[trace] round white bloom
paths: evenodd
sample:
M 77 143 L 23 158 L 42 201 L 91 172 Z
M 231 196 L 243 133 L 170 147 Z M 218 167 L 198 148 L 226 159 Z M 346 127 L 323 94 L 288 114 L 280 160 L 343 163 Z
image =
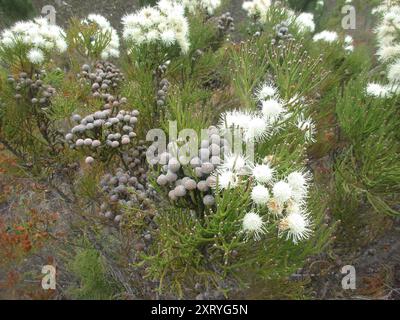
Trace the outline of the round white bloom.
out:
M 256 91 L 256 97 L 258 100 L 259 101 L 265 100 L 269 98 L 271 98 L 277 95 L 277 89 L 273 86 L 271 84 L 265 83 L 263 85 L 259 87 Z
M 45 58 L 43 53 L 40 49 L 36 49 L 34 48 L 30 50 L 27 55 L 28 60 L 33 64 L 39 64 L 43 63 L 43 62 Z
M 284 181 L 278 181 L 273 187 L 273 195 L 276 201 L 281 204 L 286 202 L 287 201 L 291 198 L 293 193 L 292 189 L 289 184 Z
M 320 41 L 324 41 L 330 43 L 336 42 L 338 39 L 338 35 L 337 33 L 333 31 L 328 31 L 326 30 L 314 35 L 313 40 L 315 42 Z
M 266 120 L 264 118 L 257 116 L 255 116 L 251 118 L 251 124 L 245 132 L 244 134 L 244 138 L 246 142 L 253 141 L 260 141 L 262 140 L 268 135 L 270 127 Z
M 315 142 L 315 138 L 314 137 L 316 132 L 316 128 L 315 124 L 311 118 L 307 118 L 305 119 L 303 115 L 300 115 L 297 120 L 297 126 L 303 133 L 304 131 L 305 141 L 309 143 Z
M 386 97 L 389 95 L 389 91 L 387 87 L 381 85 L 376 83 L 369 83 L 367 86 L 366 91 L 367 95 L 375 97 Z
M 255 18 L 253 17 L 255 17 L 259 18 L 261 22 L 266 22 L 267 15 L 272 3 L 271 4 L 271 0 L 253 0 L 251 1 L 244 1 L 242 5 L 242 8 L 246 11 L 247 11 L 248 16 Z
M 232 171 L 239 172 L 243 172 L 247 167 L 247 161 L 245 157 L 243 155 L 239 154 L 231 154 L 226 156 L 223 162 L 222 167 L 227 170 Z
M 311 235 L 310 222 L 306 215 L 298 212 L 291 213 L 280 222 L 280 227 L 281 231 L 287 231 L 287 239 L 291 238 L 295 244 L 302 240 L 307 239 Z
M 214 185 L 211 186 L 215 188 L 217 187 L 222 190 L 227 189 L 234 188 L 237 186 L 238 182 L 238 178 L 237 174 L 232 171 L 228 170 L 220 170 L 214 175 L 216 178 L 216 182 L 218 182 Z
M 274 170 L 267 164 L 258 164 L 260 165 L 256 165 L 252 170 L 252 175 L 257 182 L 260 183 L 266 183 L 270 182 L 273 178 L 273 176 Z
M 388 70 L 388 74 L 387 76 L 390 82 L 395 83 L 400 82 L 400 59 L 396 61 L 396 62 L 389 66 Z
M 253 236 L 254 240 L 256 240 L 257 241 L 261 239 L 261 235 L 266 233 L 265 227 L 265 223 L 260 215 L 254 212 L 247 212 L 243 219 L 242 227 L 242 231 L 247 234 L 247 238 Z
M 275 99 L 270 99 L 262 101 L 262 113 L 265 118 L 269 120 L 275 121 L 285 110 L 281 102 Z
M 293 191 L 299 191 L 304 189 L 307 188 L 308 180 L 308 175 L 298 171 L 295 171 L 289 174 L 287 179 L 290 186 Z
M 266 205 L 268 202 L 270 198 L 269 190 L 265 187 L 261 185 L 258 185 L 254 187 L 251 194 L 251 198 L 255 204 L 260 205 Z
M 311 13 L 303 12 L 305 13 L 301 13 L 294 21 L 298 28 L 299 32 L 303 33 L 307 32 L 311 32 L 311 33 L 315 31 L 314 15 Z

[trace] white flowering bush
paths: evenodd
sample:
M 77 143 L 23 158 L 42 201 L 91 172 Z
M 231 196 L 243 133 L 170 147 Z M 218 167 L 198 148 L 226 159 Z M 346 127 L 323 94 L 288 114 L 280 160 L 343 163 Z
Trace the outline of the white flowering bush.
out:
M 94 13 L 83 19 L 71 18 L 64 31 L 40 18 L 16 24 L 0 34 L 0 158 L 12 159 L 0 164 L 0 173 L 15 182 L 23 179 L 22 190 L 41 199 L 39 209 L 47 205 L 51 211 L 60 211 L 62 234 L 55 233 L 52 251 L 63 271 L 59 279 L 62 298 L 91 298 L 97 297 L 222 299 L 227 298 L 289 298 L 309 295 L 310 288 L 299 277 L 309 280 L 318 265 L 337 268 L 336 256 L 342 255 L 341 243 L 362 244 L 368 234 L 388 225 L 388 216 L 398 215 L 400 161 L 398 102 L 394 91 L 369 80 L 382 78 L 382 67 L 388 67 L 387 78 L 394 89 L 397 79 L 396 22 L 396 9 L 384 11 L 377 33 L 379 38 L 378 67 L 358 42 L 357 34 L 347 35 L 321 19 L 322 2 L 318 1 L 316 11 L 296 12 L 284 2 L 257 0 L 242 2 L 247 15 L 238 28 L 224 1 L 160 0 L 152 6 L 144 6 L 122 18 L 120 26 L 112 25 L 105 17 Z M 31 196 L 18 199 L 18 194 L 9 202 L 34 206 Z M 296 2 L 294 8 L 304 7 L 304 2 Z M 369 94 L 387 98 L 374 100 Z M 9 197 L 6 191 L 0 201 Z
M 387 84 L 382 84 L 374 82 L 369 83 L 366 89 L 366 93 L 371 96 L 384 98 L 398 93 L 400 77 L 400 65 L 399 61 L 400 53 L 400 41 L 398 32 L 400 25 L 399 15 L 400 11 L 400 6 L 398 5 L 388 6 L 383 5 L 377 8 L 376 12 L 380 17 L 380 21 L 375 30 L 378 48 L 376 54 L 381 64 L 386 67 Z
M 2 31 L 1 36 L 1 45 L 0 58 L 9 65 L 15 65 L 21 69 L 26 70 L 30 64 L 37 68 L 49 60 L 53 55 L 61 54 L 67 50 L 67 44 L 65 40 L 65 32 L 59 26 L 50 25 L 46 19 L 38 18 L 25 22 L 18 22 L 9 29 Z
M 155 7 L 145 7 L 132 14 L 127 15 L 121 19 L 124 27 L 123 36 L 128 46 L 128 50 L 132 51 L 139 50 L 143 46 L 151 46 L 164 48 L 168 48 L 174 46 L 178 46 L 183 53 L 187 53 L 190 47 L 189 38 L 189 27 L 187 19 L 184 14 L 184 6 L 173 1 L 167 0 L 160 0 Z

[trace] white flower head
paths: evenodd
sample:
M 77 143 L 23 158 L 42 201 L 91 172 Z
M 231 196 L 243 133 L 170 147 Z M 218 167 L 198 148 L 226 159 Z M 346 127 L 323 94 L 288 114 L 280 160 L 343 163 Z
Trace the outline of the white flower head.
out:
M 273 85 L 268 83 L 264 83 L 256 90 L 255 94 L 257 101 L 260 101 L 276 97 L 277 93 L 277 88 Z
M 247 238 L 252 237 L 257 241 L 261 240 L 261 235 L 266 234 L 265 223 L 263 219 L 258 213 L 252 211 L 247 213 L 246 213 L 243 219 L 242 226 L 242 232 L 244 232 L 245 233 Z
M 366 90 L 366 94 L 369 96 L 383 98 L 383 97 L 387 97 L 390 93 L 390 92 L 387 87 L 377 83 L 369 83 L 367 86 Z
M 276 121 L 285 111 L 285 109 L 283 105 L 279 100 L 270 98 L 272 99 L 270 99 L 262 101 L 262 113 L 264 117 L 268 120 L 272 121 Z
M 330 43 L 336 42 L 338 39 L 338 35 L 337 33 L 333 31 L 328 31 L 326 30 L 314 35 L 313 40 L 314 42 L 321 41 L 322 41 Z
M 231 171 L 233 171 L 239 174 L 244 174 L 249 166 L 248 160 L 247 159 L 244 155 L 240 154 L 227 154 L 221 166 L 224 169 Z
M 257 164 L 252 170 L 252 175 L 257 182 L 260 183 L 266 183 L 271 182 L 273 178 L 274 170 L 275 169 L 271 168 L 269 164 Z
M 293 194 L 293 190 L 292 189 L 288 183 L 284 181 L 280 181 L 276 183 L 275 183 L 273 187 L 273 196 L 276 201 L 280 204 L 282 204 L 286 202 L 291 198 Z
M 266 205 L 268 202 L 270 198 L 270 194 L 268 189 L 262 185 L 256 185 L 253 189 L 251 193 L 251 198 L 255 204 L 260 205 Z
M 280 221 L 279 226 L 279 230 L 281 234 L 287 231 L 287 240 L 291 238 L 295 244 L 302 240 L 309 238 L 312 232 L 310 226 L 310 222 L 309 218 L 305 213 L 299 212 L 293 211 L 295 212 L 290 213 L 284 218 Z
M 234 172 L 230 170 L 223 169 L 221 170 L 217 170 L 213 175 L 216 179 L 216 183 L 210 187 L 217 188 L 220 190 L 224 190 L 227 189 L 234 188 L 237 186 L 238 182 L 238 175 Z
M 39 64 L 43 63 L 45 58 L 43 53 L 40 49 L 36 49 L 34 48 L 30 50 L 27 55 L 28 60 L 33 64 Z
M 314 32 L 315 30 L 314 15 L 311 13 L 304 12 L 297 16 L 297 17 L 294 22 L 298 28 L 299 32 L 303 33 L 310 32 Z

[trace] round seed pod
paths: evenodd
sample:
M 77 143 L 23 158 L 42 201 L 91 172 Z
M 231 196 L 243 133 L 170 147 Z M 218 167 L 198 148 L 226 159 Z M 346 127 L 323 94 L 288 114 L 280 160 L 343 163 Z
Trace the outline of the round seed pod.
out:
M 72 140 L 73 136 L 73 134 L 72 133 L 68 133 L 67 135 L 66 133 L 65 139 L 69 141 L 70 140 Z
M 213 145 L 214 144 L 215 144 L 219 146 L 221 141 L 221 139 L 219 135 L 220 134 L 212 134 L 210 137 L 210 139 Z
M 197 189 L 202 192 L 207 192 L 209 189 L 209 187 L 206 181 L 202 180 L 203 181 L 199 181 L 197 184 Z
M 129 137 L 125 137 L 123 138 L 122 138 L 121 142 L 124 146 L 125 145 L 130 143 L 130 141 Z
M 96 147 L 95 148 L 100 146 L 101 144 L 102 143 L 98 140 L 93 140 L 92 145 L 92 147 Z
M 114 219 L 114 215 L 111 211 L 107 211 L 104 216 L 109 219 L 111 220 Z
M 88 164 L 92 164 L 94 161 L 93 157 L 89 157 L 91 156 L 87 157 L 86 156 L 85 163 Z
M 206 162 L 202 164 L 201 169 L 202 173 L 206 175 L 212 173 L 214 170 L 214 166 L 213 164 L 209 162 Z
M 221 164 L 221 158 L 218 156 L 213 156 L 210 158 L 210 162 L 215 166 Z
M 38 103 L 38 99 L 36 98 L 32 98 L 31 101 L 32 104 L 37 104 Z
M 169 182 L 171 183 L 176 181 L 178 177 L 177 176 L 176 174 L 170 171 L 168 171 L 166 175 L 166 177 L 168 181 Z
M 122 219 L 122 215 L 118 215 L 114 218 L 114 222 L 116 223 L 120 223 Z
M 159 160 L 159 164 L 162 165 L 166 165 L 168 162 L 170 158 L 170 154 L 168 152 L 164 152 L 160 154 Z
M 111 147 L 114 148 L 120 147 L 118 146 L 120 145 L 118 141 L 112 141 L 111 143 Z
M 201 178 L 203 175 L 203 173 L 201 167 L 196 167 L 195 169 L 194 167 L 194 171 L 196 176 L 197 177 Z
M 199 157 L 195 157 L 190 160 L 190 164 L 192 167 L 193 168 L 200 167 L 202 163 L 200 158 Z
M 171 158 L 168 163 L 168 169 L 173 172 L 175 172 L 179 171 L 179 170 L 181 166 L 180 162 L 175 158 Z
M 202 149 L 203 147 L 204 149 L 209 148 L 210 143 L 209 140 L 202 140 L 200 145 Z
M 220 155 L 220 148 L 219 144 L 214 143 L 210 145 L 209 149 L 212 156 L 216 156 Z
M 163 186 L 165 186 L 168 182 L 168 180 L 166 176 L 162 174 L 163 175 L 160 175 L 157 179 L 157 181 L 158 185 Z
M 188 190 L 190 191 L 191 190 L 195 190 L 197 188 L 197 184 L 195 180 L 191 179 L 186 180 L 188 181 L 183 182 L 183 186 Z
M 173 190 L 175 191 L 175 195 L 178 197 L 184 197 L 186 194 L 186 190 L 184 186 L 183 185 L 179 185 Z
M 124 184 L 128 183 L 128 177 L 127 175 L 123 175 L 119 177 L 118 180 L 119 184 Z
M 174 190 L 171 190 L 168 194 L 169 198 L 173 201 L 176 201 L 177 199 L 177 197 Z
M 215 176 L 210 176 L 208 177 L 207 177 L 206 181 L 208 186 L 210 187 L 214 187 L 216 185 L 217 179 Z
M 78 146 L 79 147 L 84 145 L 84 140 L 83 139 L 79 139 L 75 142 L 76 146 Z
M 215 200 L 213 196 L 211 195 L 206 195 L 203 199 L 203 204 L 206 206 L 211 206 L 215 204 Z
M 72 120 L 76 122 L 79 122 L 81 120 L 81 116 L 77 114 L 75 114 L 72 116 Z
M 208 148 L 208 147 L 206 148 L 201 148 L 199 151 L 199 155 L 201 160 L 204 161 L 208 161 L 210 157 L 210 152 Z
M 88 123 L 86 126 L 86 130 L 92 130 L 94 128 L 94 124 L 92 123 Z
M 84 140 L 84 144 L 87 146 L 93 145 L 92 144 L 92 139 L 88 138 Z

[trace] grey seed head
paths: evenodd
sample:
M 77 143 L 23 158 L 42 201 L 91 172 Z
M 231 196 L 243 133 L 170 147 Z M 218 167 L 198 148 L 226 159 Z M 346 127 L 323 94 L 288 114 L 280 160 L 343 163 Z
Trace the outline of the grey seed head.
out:
M 72 120 L 76 122 L 79 122 L 81 120 L 81 116 L 77 114 L 75 114 L 72 116 Z
M 134 132 L 129 132 L 128 136 L 131 138 L 132 138 L 136 137 L 136 133 Z
M 190 160 L 190 164 L 192 167 L 193 168 L 200 167 L 202 163 L 200 158 L 199 157 L 195 157 Z
M 133 128 L 129 126 L 125 125 L 124 127 L 123 125 L 123 131 L 125 132 L 129 132 L 133 131 Z
M 171 158 L 168 163 L 168 169 L 173 172 L 175 172 L 179 171 L 179 170 L 181 166 L 180 162 L 175 158 Z
M 201 143 L 201 148 L 204 148 L 205 149 L 209 147 L 209 140 L 202 140 Z
M 118 141 L 112 141 L 111 143 L 111 147 L 114 148 L 120 147 L 118 146 L 120 145 Z
M 82 139 L 78 139 L 76 142 L 76 146 L 78 146 L 79 147 L 84 145 L 84 140 Z
M 134 110 L 131 112 L 132 116 L 136 117 L 139 116 L 139 111 L 138 110 Z
M 202 164 L 201 169 L 202 173 L 206 175 L 212 173 L 214 170 L 214 166 L 213 164 L 209 162 L 206 162 Z
M 112 177 L 109 182 L 109 183 L 111 186 L 116 185 L 119 181 L 117 177 Z
M 87 122 L 88 123 L 92 123 L 94 121 L 94 117 L 91 115 L 89 115 L 85 117 L 85 119 Z
M 95 127 L 99 127 L 103 125 L 102 124 L 105 122 L 103 120 L 97 119 L 99 120 L 95 120 L 93 123 L 93 124 Z
M 166 175 L 166 177 L 168 181 L 169 182 L 171 183 L 176 181 L 178 177 L 177 176 L 174 172 L 168 171 Z
M 195 169 L 194 167 L 194 171 L 196 176 L 197 177 L 201 178 L 203 175 L 203 173 L 201 167 L 196 167 Z
M 174 190 L 175 192 L 175 194 L 176 196 L 181 197 L 185 196 L 186 194 L 186 190 L 184 186 L 182 185 L 177 186 Z
M 125 175 L 123 175 L 118 178 L 118 182 L 121 184 L 125 184 L 128 183 L 128 177 Z
M 122 219 L 122 215 L 118 215 L 114 218 L 114 222 L 116 223 L 120 223 Z
M 137 123 L 138 119 L 136 117 L 132 116 L 130 119 L 130 124 L 134 124 Z
M 65 139 L 69 141 L 70 140 L 72 140 L 73 136 L 73 134 L 72 133 L 68 133 L 67 135 L 66 133 Z
M 204 162 L 204 161 L 208 161 L 210 157 L 210 152 L 208 148 L 208 147 L 206 148 L 201 148 L 199 151 L 199 155 L 200 159 Z
M 167 164 L 170 158 L 170 154 L 168 152 L 165 152 L 161 153 L 161 154 L 159 158 L 159 164 L 163 165 Z
M 84 140 L 84 143 L 86 146 L 90 146 L 92 143 L 92 139 L 88 138 Z
M 219 147 L 221 139 L 219 135 L 220 134 L 212 134 L 210 137 L 210 141 L 214 144 L 218 145 Z
M 124 115 L 123 119 L 125 122 L 129 122 L 131 118 L 131 116 L 129 115 Z
M 114 214 L 110 211 L 108 211 L 105 213 L 105 217 L 111 220 L 114 218 Z
M 203 198 L 203 202 L 205 206 L 211 206 L 215 204 L 215 200 L 213 196 L 211 195 L 207 195 Z
M 94 124 L 92 123 L 88 123 L 86 126 L 86 130 L 92 130 L 94 128 Z
M 161 174 L 163 175 L 160 175 L 157 179 L 157 181 L 158 185 L 163 186 L 167 184 L 168 182 L 168 180 L 165 175 Z
M 209 189 L 209 187 L 206 181 L 202 180 L 203 181 L 199 181 L 197 184 L 197 189 L 202 192 L 207 192 Z
M 100 86 L 97 82 L 92 85 L 92 90 L 97 90 L 101 87 Z M 97 94 L 99 95 L 98 92 Z
M 36 98 L 32 98 L 31 101 L 32 104 L 37 104 L 38 103 L 38 99 Z
M 220 155 L 220 149 L 219 142 L 218 140 L 218 144 L 214 143 L 211 144 L 209 148 L 210 152 L 212 156 L 216 156 Z
M 215 166 L 221 164 L 221 158 L 218 156 L 213 156 L 210 158 L 210 162 Z
M 183 183 L 184 187 L 188 190 L 192 190 L 196 189 L 197 185 L 196 181 L 192 179 L 189 179 Z
M 177 199 L 177 197 L 175 193 L 175 190 L 170 190 L 172 191 L 169 191 L 168 195 L 169 197 L 172 201 L 176 201 Z
M 92 164 L 94 161 L 93 157 L 90 157 L 90 156 L 86 158 L 85 161 L 86 164 Z
M 98 140 L 93 140 L 92 145 L 92 147 L 99 147 L 101 144 L 102 143 Z
M 125 145 L 130 143 L 130 141 L 129 137 L 124 137 L 123 139 L 122 137 L 121 144 Z
M 209 176 L 206 180 L 208 186 L 210 187 L 214 187 L 216 185 L 217 179 L 215 176 Z
M 127 102 L 127 98 L 123 97 L 120 99 L 121 104 L 126 104 Z

